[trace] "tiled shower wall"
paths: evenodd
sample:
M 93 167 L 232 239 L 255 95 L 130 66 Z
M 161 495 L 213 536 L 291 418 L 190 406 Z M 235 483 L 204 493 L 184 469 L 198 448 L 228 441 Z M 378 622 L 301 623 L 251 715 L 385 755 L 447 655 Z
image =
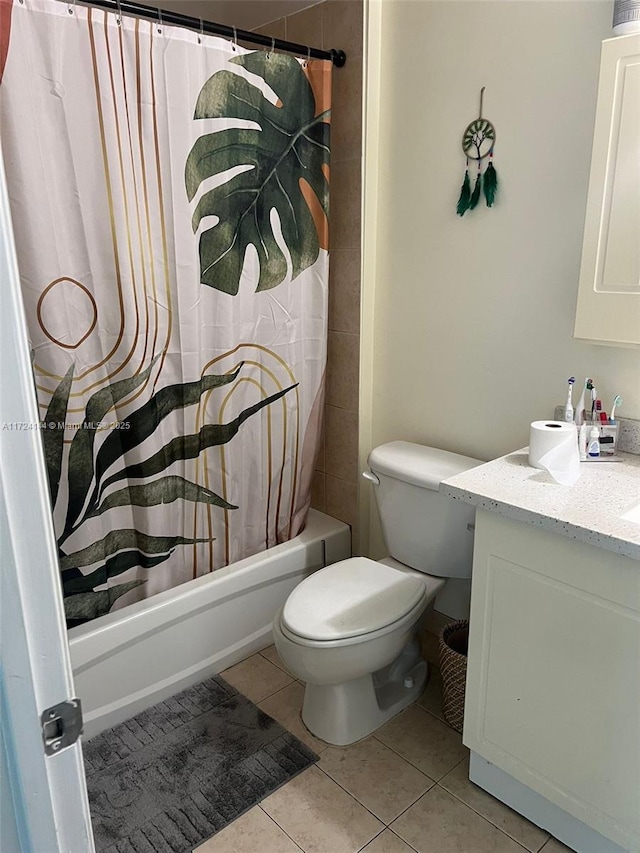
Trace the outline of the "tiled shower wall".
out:
M 343 49 L 348 56 L 344 68 L 333 68 L 331 148 L 330 270 L 329 293 L 328 357 L 323 440 L 313 481 L 312 506 L 350 524 L 354 530 L 354 548 L 357 553 L 357 502 L 359 477 L 358 464 L 358 397 L 360 324 L 362 109 L 363 74 L 363 0 L 326 0 L 297 13 L 276 20 L 257 29 L 260 33 L 315 47 Z

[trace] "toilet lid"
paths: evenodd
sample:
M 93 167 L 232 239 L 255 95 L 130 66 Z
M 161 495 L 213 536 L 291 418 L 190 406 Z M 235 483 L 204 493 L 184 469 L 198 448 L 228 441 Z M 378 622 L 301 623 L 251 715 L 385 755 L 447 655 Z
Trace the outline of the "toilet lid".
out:
M 314 640 L 329 640 L 344 639 L 372 632 L 391 624 L 408 613 L 425 596 L 425 585 L 419 578 L 366 558 L 356 557 L 323 568 L 299 584 L 288 597 L 282 616 L 285 627 L 298 636 Z

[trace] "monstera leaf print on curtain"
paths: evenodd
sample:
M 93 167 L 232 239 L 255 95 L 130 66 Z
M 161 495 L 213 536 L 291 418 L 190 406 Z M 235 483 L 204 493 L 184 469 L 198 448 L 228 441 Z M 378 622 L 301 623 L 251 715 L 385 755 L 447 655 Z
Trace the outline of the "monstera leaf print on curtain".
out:
M 238 291 L 245 252 L 250 244 L 257 251 L 260 269 L 257 290 L 265 290 L 281 284 L 287 275 L 288 263 L 271 220 L 272 211 L 276 211 L 286 247 L 291 255 L 292 275 L 294 279 L 316 262 L 321 247 L 327 249 L 325 224 L 328 213 L 328 183 L 325 172 L 329 154 L 329 109 L 323 109 L 323 99 L 317 104 L 312 87 L 298 60 L 290 56 L 256 52 L 231 60 L 261 78 L 279 97 L 278 105 L 272 104 L 254 83 L 229 71 L 218 72 L 207 81 L 199 96 L 195 112 L 196 119 L 235 118 L 258 126 L 254 128 L 222 129 L 202 136 L 191 150 L 186 166 L 186 188 L 191 201 L 204 181 L 236 168 L 232 178 L 201 194 L 193 216 L 193 227 L 196 232 L 205 217 L 218 216 L 219 224 L 202 230 L 200 238 L 200 266 L 202 283 L 235 295 Z M 318 224 L 313 217 L 319 203 L 323 214 Z
M 72 626 L 216 569 L 296 535 L 304 526 L 322 408 L 326 339 L 330 63 L 243 50 L 221 39 L 207 37 L 201 45 L 196 34 L 107 13 L 46 0 L 11 6 L 11 28 L 0 91 L 1 138 L 42 423 L 42 433 L 68 621 Z

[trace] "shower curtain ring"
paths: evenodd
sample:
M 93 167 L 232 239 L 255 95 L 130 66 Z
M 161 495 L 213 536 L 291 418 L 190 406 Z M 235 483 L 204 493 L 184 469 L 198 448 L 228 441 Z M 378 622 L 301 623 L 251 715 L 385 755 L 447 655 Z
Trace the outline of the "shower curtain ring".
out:
M 304 64 L 305 68 L 306 67 L 310 64 L 311 58 L 311 49 L 309 45 L 307 48 L 307 57 L 306 61 Z
M 68 14 L 73 15 L 74 15 L 75 12 L 76 0 L 73 0 L 73 3 L 69 2 L 68 3 Z
M 121 4 L 120 0 L 116 0 L 117 10 L 116 18 L 116 22 L 119 27 L 122 23 L 122 19 Z
M 266 57 L 268 60 L 275 51 L 275 38 L 271 36 L 271 46 L 269 51 L 267 51 Z
M 200 19 L 200 30 L 198 36 L 198 43 L 202 45 L 204 38 L 204 23 L 203 19 Z
M 162 17 L 162 11 L 159 7 L 158 10 L 158 25 L 157 30 L 158 34 L 162 34 L 162 28 L 163 24 Z
M 237 48 L 237 30 L 235 26 L 233 26 L 232 29 L 233 33 L 233 37 L 232 48 L 235 51 Z

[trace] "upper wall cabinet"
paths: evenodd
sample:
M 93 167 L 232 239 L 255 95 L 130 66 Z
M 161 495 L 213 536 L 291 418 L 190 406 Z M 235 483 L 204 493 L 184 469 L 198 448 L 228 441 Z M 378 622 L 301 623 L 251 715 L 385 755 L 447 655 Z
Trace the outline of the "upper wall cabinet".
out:
M 595 126 L 574 337 L 603 343 L 628 345 L 640 344 L 640 33 L 610 39 L 603 42 Z

